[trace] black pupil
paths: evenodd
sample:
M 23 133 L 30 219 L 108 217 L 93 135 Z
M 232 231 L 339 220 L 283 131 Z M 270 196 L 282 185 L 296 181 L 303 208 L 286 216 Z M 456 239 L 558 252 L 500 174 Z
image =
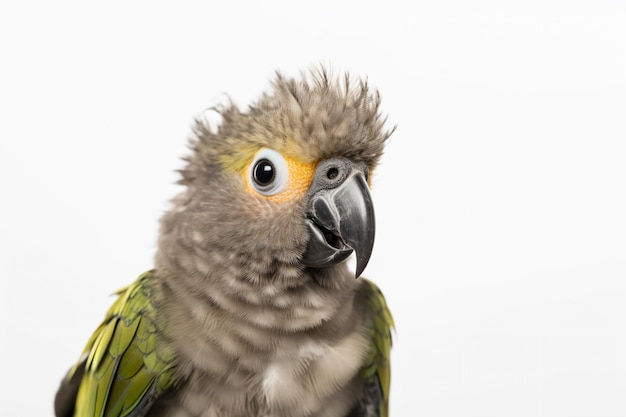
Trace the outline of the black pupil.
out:
M 254 178 L 257 183 L 262 186 L 270 184 L 274 178 L 275 172 L 273 164 L 268 160 L 262 160 L 258 161 L 254 169 Z

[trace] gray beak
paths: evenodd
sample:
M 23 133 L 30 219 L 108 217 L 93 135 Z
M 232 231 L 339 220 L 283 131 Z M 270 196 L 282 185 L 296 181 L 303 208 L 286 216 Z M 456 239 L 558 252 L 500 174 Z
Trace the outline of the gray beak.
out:
M 375 220 L 373 206 L 366 179 L 367 167 L 363 164 L 356 164 L 344 158 L 333 158 L 321 162 L 316 169 L 312 184 L 308 191 L 307 224 L 310 235 L 308 245 L 302 260 L 307 267 L 322 268 L 337 264 L 343 261 L 354 251 L 356 256 L 356 278 L 360 276 L 368 262 L 373 248 L 375 233 Z

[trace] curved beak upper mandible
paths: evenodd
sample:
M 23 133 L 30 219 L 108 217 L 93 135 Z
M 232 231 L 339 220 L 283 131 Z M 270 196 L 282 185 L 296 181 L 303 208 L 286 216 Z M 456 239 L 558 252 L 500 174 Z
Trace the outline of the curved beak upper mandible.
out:
M 345 158 L 332 158 L 319 163 L 308 192 L 307 223 L 310 235 L 308 245 L 302 260 L 306 266 L 317 268 L 327 267 L 343 261 L 354 251 L 356 256 L 356 277 L 360 276 L 367 264 L 372 252 L 375 235 L 375 220 L 373 204 L 366 179 L 367 169 L 366 164 L 356 164 Z

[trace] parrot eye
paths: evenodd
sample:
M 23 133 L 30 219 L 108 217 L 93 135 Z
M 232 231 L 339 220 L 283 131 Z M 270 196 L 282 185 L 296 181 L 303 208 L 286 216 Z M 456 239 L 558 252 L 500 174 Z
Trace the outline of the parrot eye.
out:
M 264 195 L 270 196 L 278 193 L 283 190 L 287 182 L 288 176 L 288 172 L 287 165 L 283 157 L 276 151 L 269 149 L 264 149 L 257 154 L 250 167 L 250 181 L 255 190 Z
M 266 186 L 272 182 L 275 176 L 275 169 L 272 163 L 268 159 L 264 159 L 257 162 L 254 168 L 254 179 L 257 184 L 261 186 Z

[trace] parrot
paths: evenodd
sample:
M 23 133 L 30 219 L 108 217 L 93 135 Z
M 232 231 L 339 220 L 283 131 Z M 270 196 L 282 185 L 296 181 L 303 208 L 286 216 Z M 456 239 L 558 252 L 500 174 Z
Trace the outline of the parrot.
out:
M 276 70 L 266 91 L 244 109 L 230 102 L 209 108 L 220 117 L 215 124 L 204 114 L 195 118 L 190 128 L 189 155 L 183 157 L 178 181 L 182 191 L 172 199 L 161 217 L 153 267 L 116 293 L 117 297 L 76 362 L 63 377 L 54 399 L 55 417 L 249 417 L 385 417 L 389 415 L 391 345 L 394 322 L 382 292 L 373 282 L 361 276 L 373 252 L 375 232 L 374 206 L 370 190 L 372 175 L 396 126 L 388 127 L 387 116 L 381 112 L 381 94 L 364 77 L 336 76 L 324 66 L 305 69 L 293 77 Z

